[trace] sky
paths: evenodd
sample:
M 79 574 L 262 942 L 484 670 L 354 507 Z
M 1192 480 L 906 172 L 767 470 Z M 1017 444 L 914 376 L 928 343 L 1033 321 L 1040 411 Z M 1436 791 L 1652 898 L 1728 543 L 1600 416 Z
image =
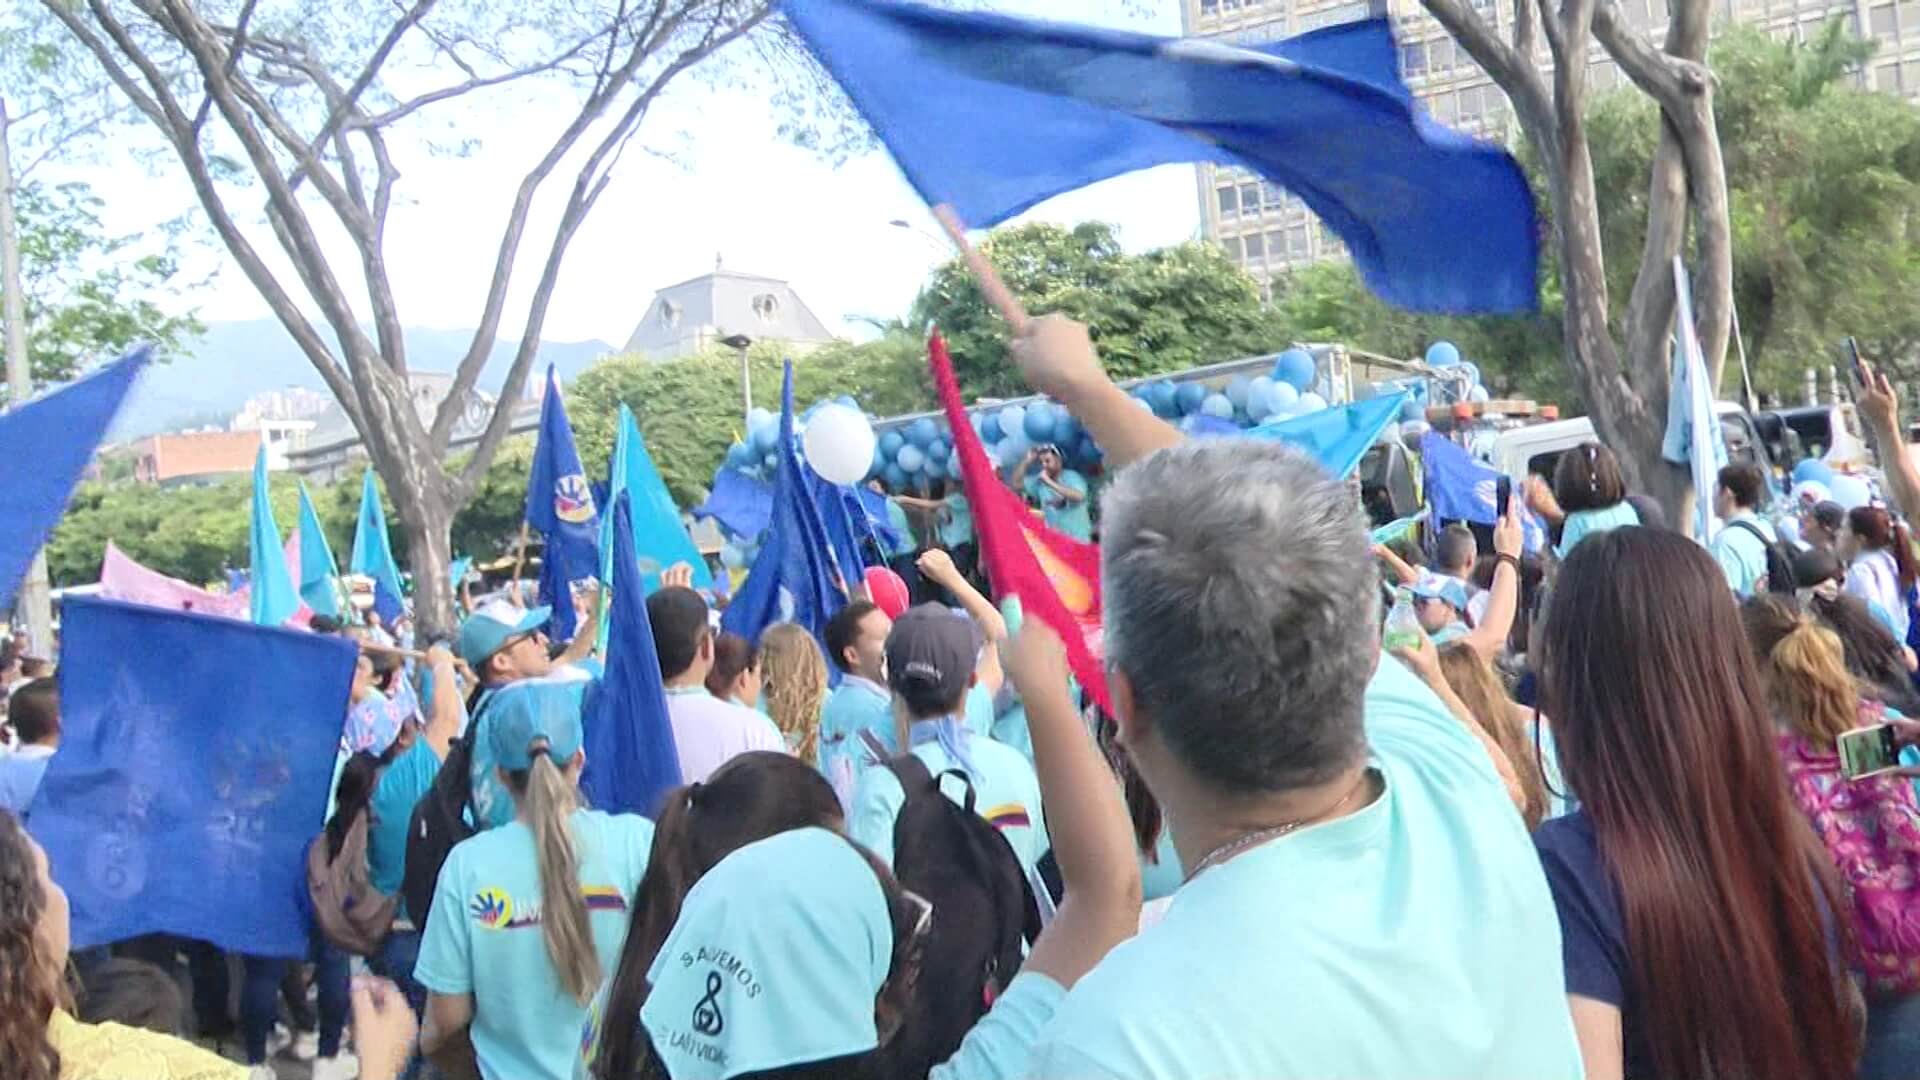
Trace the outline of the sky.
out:
M 719 257 L 728 269 L 787 279 L 832 331 L 855 339 L 872 333 L 857 318 L 903 316 L 928 272 L 951 255 L 926 209 L 882 149 L 837 164 L 782 140 L 764 96 L 682 81 L 653 111 L 570 250 L 542 335 L 554 341 L 598 340 L 622 345 L 657 289 L 709 272 Z M 415 327 L 462 328 L 477 324 L 505 218 L 521 175 L 570 116 L 549 103 L 527 100 L 458 121 L 485 136 L 469 157 L 438 157 L 417 146 L 395 150 L 402 175 L 389 225 L 388 260 L 403 323 Z M 1130 251 L 1177 243 L 1199 235 L 1198 195 L 1193 167 L 1179 164 L 1118 178 L 1047 201 L 1016 220 L 1113 221 Z M 88 181 L 106 201 L 105 222 L 117 232 L 139 233 L 191 207 L 194 197 L 183 179 L 162 170 L 157 176 L 102 154 L 102 160 L 58 175 Z M 213 321 L 269 317 L 269 307 L 216 242 L 189 252 L 186 278 L 207 284 L 164 302 Z M 1171 34 L 1180 32 L 1175 0 L 993 0 L 994 9 Z M 539 266 L 524 257 L 502 322 L 502 337 L 518 337 Z M 535 209 L 523 253 L 544 257 L 557 209 Z M 351 245 L 338 235 L 324 237 L 334 265 L 350 269 L 358 263 Z M 547 182 L 547 207 L 556 207 L 572 175 L 562 171 Z M 269 230 L 261 223 L 248 230 L 257 248 L 278 252 Z M 254 189 L 232 201 L 236 209 L 260 207 L 265 195 Z M 893 219 L 907 220 L 913 229 L 890 227 Z M 282 262 L 283 280 L 298 285 Z

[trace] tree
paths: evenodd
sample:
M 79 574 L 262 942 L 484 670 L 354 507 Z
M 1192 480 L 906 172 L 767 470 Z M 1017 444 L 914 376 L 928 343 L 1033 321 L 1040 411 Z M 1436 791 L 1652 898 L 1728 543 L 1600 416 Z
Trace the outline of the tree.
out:
M 1191 242 L 1138 255 L 1125 254 L 1110 224 L 1090 222 L 1068 229 L 1044 223 L 997 229 L 980 246 L 1016 296 L 1034 313 L 1061 312 L 1088 324 L 1108 372 L 1119 378 L 1147 375 L 1278 350 L 1290 341 L 1282 322 L 1262 305 L 1257 284 L 1212 245 Z M 1027 388 L 1007 356 L 1005 327 L 993 313 L 963 263 L 954 260 L 940 267 L 915 301 L 909 322 L 913 325 L 937 324 L 947 339 L 962 388 L 976 397 L 1026 394 Z
M 1629 25 L 1616 0 L 1515 0 L 1510 37 L 1505 37 L 1466 0 L 1421 0 L 1423 6 L 1504 91 L 1544 178 L 1557 267 L 1564 292 L 1562 356 L 1601 437 L 1619 452 L 1629 483 L 1681 513 L 1691 490 L 1688 475 L 1662 460 L 1675 296 L 1672 263 L 1692 233 L 1692 279 L 1698 329 L 1710 376 L 1717 385 L 1729 335 L 1732 305 L 1732 240 L 1728 192 L 1713 101 L 1713 80 L 1705 62 L 1714 6 L 1706 0 L 1669 0 L 1666 39 L 1657 47 Z M 1658 108 L 1661 120 L 1648 171 L 1629 188 L 1598 187 L 1587 111 L 1594 44 Z M 1645 224 L 1624 312 L 1614 319 L 1600 191 L 1610 200 L 1629 198 L 1634 187 L 1645 191 Z
M 103 202 L 85 185 L 28 183 L 17 190 L 15 205 L 19 227 L 27 349 L 34 383 L 70 380 L 92 362 L 118 354 L 137 342 L 153 343 L 163 358 L 202 328 L 193 316 L 170 315 L 153 300 L 178 278 L 178 263 L 170 252 L 132 256 L 140 237 L 107 235 L 97 213 Z
M 426 634 L 451 630 L 450 531 L 455 514 L 481 483 L 505 434 L 526 381 L 568 246 L 610 182 L 611 173 L 660 94 L 692 68 L 763 26 L 772 8 L 766 0 L 596 0 L 572 5 L 525 5 L 426 0 L 292 0 L 263 4 L 255 0 L 43 0 L 43 5 L 164 141 L 224 246 L 316 368 L 359 433 L 390 493 L 412 556 L 418 618 Z M 386 230 L 400 177 L 392 150 L 406 139 L 464 141 L 489 94 L 523 94 L 534 87 L 568 97 L 572 114 L 524 176 L 503 222 L 493 278 L 481 306 L 474 341 L 455 371 L 452 391 L 431 418 L 417 414 L 408 380 L 402 318 L 386 263 Z M 451 469 L 444 459 L 455 423 L 465 410 L 505 315 L 517 268 L 529 260 L 539 267 L 524 312 L 525 329 L 483 436 L 463 465 Z M 279 271 L 242 225 L 254 196 L 235 192 L 242 183 L 263 188 L 267 223 L 292 275 Z M 527 237 L 533 205 L 564 162 L 570 174 L 551 235 L 541 242 Z M 346 237 L 356 257 L 346 266 L 330 261 L 320 241 L 328 232 Z M 305 313 L 317 310 L 331 337 Z M 356 312 L 371 312 L 371 333 Z
M 1775 41 L 1752 27 L 1733 27 L 1715 41 L 1710 56 L 1719 84 L 1714 106 L 1724 145 L 1732 224 L 1734 285 L 1743 340 L 1759 388 L 1795 395 L 1805 366 L 1835 363 L 1834 345 L 1849 333 L 1906 378 L 1920 374 L 1911 357 L 1920 340 L 1920 258 L 1914 253 L 1920 208 L 1920 109 L 1892 95 L 1855 88 L 1850 79 L 1874 50 L 1836 19 L 1810 41 Z M 1601 99 L 1592 112 L 1596 169 L 1603 189 L 1647 172 L 1655 147 L 1655 111 L 1642 95 L 1616 92 Z M 1625 199 L 1603 205 L 1602 224 L 1610 252 L 1637 243 L 1645 222 Z M 1609 278 L 1617 283 L 1631 271 L 1619 259 L 1609 259 Z

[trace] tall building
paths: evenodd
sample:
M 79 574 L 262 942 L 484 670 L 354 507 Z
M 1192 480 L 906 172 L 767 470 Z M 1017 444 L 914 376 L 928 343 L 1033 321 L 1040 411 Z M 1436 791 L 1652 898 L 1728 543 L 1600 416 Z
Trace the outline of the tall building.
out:
M 1382 14 L 1392 17 L 1400 44 L 1402 76 L 1439 123 L 1491 140 L 1508 142 L 1519 136 L 1505 95 L 1422 7 L 1418 0 L 1181 0 L 1185 34 L 1251 45 Z M 1346 254 L 1342 243 L 1296 196 L 1241 169 L 1204 164 L 1196 167 L 1203 233 L 1265 286 L 1288 268 Z M 1879 50 L 1857 80 L 1878 90 L 1920 98 L 1920 0 L 1714 0 L 1719 26 L 1735 20 L 1763 25 L 1774 37 L 1813 36 L 1831 19 L 1845 19 L 1852 32 L 1878 41 Z M 1619 0 L 1629 23 L 1649 35 L 1663 32 L 1667 19 L 1666 0 Z M 1472 6 L 1507 38 L 1511 34 L 1514 0 L 1471 0 Z M 1604 92 L 1621 82 L 1617 68 L 1596 45 L 1589 79 L 1593 93 Z

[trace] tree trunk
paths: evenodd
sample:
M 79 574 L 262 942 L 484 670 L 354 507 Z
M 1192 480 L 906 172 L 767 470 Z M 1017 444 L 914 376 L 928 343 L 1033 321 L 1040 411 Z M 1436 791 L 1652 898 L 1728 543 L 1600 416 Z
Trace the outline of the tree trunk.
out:
M 440 637 L 451 638 L 458 630 L 450 571 L 452 559 L 450 534 L 455 508 L 442 489 L 445 483 L 423 485 L 392 482 L 395 476 L 414 478 L 423 474 L 444 476 L 429 451 L 408 449 L 410 460 L 403 469 L 384 470 L 401 528 L 407 538 L 413 582 L 413 598 L 416 641 L 424 643 Z

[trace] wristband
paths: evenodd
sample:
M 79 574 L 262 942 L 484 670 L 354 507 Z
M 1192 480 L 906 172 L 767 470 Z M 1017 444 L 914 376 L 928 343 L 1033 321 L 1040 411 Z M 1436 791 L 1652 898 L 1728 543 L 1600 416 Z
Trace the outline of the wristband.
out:
M 1518 576 L 1521 572 L 1521 564 L 1519 558 L 1510 554 L 1502 553 L 1496 553 L 1497 563 L 1507 565 L 1513 568 Z

